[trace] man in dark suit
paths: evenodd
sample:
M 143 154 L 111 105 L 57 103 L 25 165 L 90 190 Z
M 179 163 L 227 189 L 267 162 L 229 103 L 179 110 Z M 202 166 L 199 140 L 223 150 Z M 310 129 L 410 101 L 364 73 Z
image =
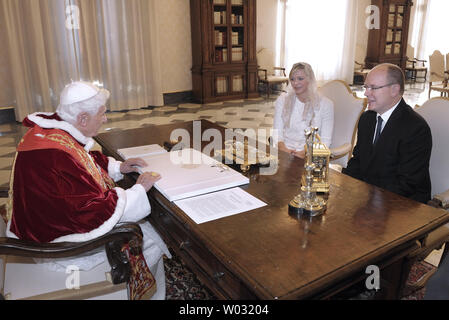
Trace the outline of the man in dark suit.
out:
M 352 157 L 342 172 L 353 177 L 420 202 L 426 203 L 430 199 L 431 187 L 429 172 L 429 164 L 432 146 L 431 130 L 425 120 L 412 109 L 402 98 L 404 91 L 404 74 L 398 66 L 390 64 L 380 64 L 371 70 L 365 81 L 365 95 L 368 100 L 368 111 L 364 112 L 360 118 L 358 126 L 357 142 Z

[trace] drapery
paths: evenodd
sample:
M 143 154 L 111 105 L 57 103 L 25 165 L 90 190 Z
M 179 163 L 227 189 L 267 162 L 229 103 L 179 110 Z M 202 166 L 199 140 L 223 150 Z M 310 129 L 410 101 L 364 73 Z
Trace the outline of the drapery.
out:
M 301 61 L 309 63 L 312 67 L 319 82 L 340 79 L 352 84 L 354 66 L 357 14 L 357 0 L 279 0 L 285 13 L 279 17 L 284 17 L 285 22 L 277 24 L 283 28 L 280 32 L 283 43 L 279 46 L 281 50 L 281 62 L 289 71 L 294 63 Z
M 11 69 L 16 105 L 16 119 L 20 121 L 28 114 L 38 111 L 53 112 L 59 103 L 59 93 L 67 83 L 78 80 L 91 81 L 111 91 L 109 110 L 123 110 L 140 108 L 148 106 L 159 106 L 163 104 L 160 62 L 158 43 L 157 0 L 2 0 L 0 6 L 5 20 Z
M 415 51 L 418 58 L 423 59 L 428 61 L 429 57 L 435 50 L 439 50 L 443 54 L 449 53 L 449 38 L 447 35 L 447 14 L 449 11 L 449 1 L 445 0 L 415 0 L 414 8 L 414 21 L 411 41 L 411 45 L 415 47 Z

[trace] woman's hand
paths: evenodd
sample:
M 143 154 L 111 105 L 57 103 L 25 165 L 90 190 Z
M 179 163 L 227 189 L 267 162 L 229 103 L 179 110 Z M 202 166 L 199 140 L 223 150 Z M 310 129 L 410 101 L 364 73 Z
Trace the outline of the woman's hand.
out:
M 141 158 L 130 158 L 120 164 L 120 172 L 123 173 L 138 172 L 138 168 L 136 167 L 143 167 L 147 166 L 147 163 Z
M 145 172 L 139 176 L 136 182 L 136 184 L 141 184 L 144 188 L 146 192 L 148 192 L 154 184 L 157 181 L 161 179 L 161 178 L 160 174 L 153 172 Z
M 296 151 L 292 149 L 287 148 L 284 142 L 279 142 L 278 145 L 278 150 L 279 150 L 283 151 L 300 158 L 303 159 L 305 158 L 305 152 L 304 148 L 303 150 Z
M 278 143 L 278 150 L 286 152 L 292 154 L 290 153 L 294 152 L 294 150 L 287 148 L 284 142 L 282 142 L 282 141 Z
M 305 157 L 305 150 L 303 149 L 304 150 L 295 151 L 294 150 L 291 154 L 302 159 L 306 158 Z

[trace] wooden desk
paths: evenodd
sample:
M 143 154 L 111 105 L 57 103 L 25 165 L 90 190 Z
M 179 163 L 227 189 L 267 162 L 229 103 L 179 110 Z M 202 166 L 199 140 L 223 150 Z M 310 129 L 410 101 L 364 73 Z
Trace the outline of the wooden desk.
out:
M 381 270 L 381 291 L 385 292 L 384 298 L 398 298 L 402 276 L 402 258 L 417 246 L 417 240 L 423 239 L 428 232 L 449 221 L 449 213 L 404 198 L 331 170 L 330 175 L 330 192 L 326 214 L 312 219 L 292 217 L 288 212 L 288 203 L 299 191 L 299 184 L 303 169 L 303 161 L 281 152 L 279 169 L 275 175 L 250 174 L 250 184 L 244 187 L 246 191 L 269 205 L 262 208 L 198 225 L 175 205 L 167 200 L 154 187 L 149 193 L 152 209 L 149 219 L 166 242 L 219 298 L 232 299 L 321 299 L 330 297 L 357 281 L 364 281 L 370 275 L 365 273 L 367 266 L 376 264 Z M 115 150 L 121 148 L 169 141 L 172 129 L 183 128 L 193 134 L 192 122 L 100 134 L 96 139 L 106 153 L 120 159 Z M 209 128 L 224 129 L 207 121 L 201 121 L 201 132 Z M 202 142 L 202 148 L 211 142 Z

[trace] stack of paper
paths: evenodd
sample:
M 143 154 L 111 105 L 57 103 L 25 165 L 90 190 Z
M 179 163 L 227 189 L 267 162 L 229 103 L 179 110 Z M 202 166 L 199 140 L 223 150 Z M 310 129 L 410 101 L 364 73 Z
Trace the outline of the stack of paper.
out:
M 199 224 L 226 217 L 266 206 L 266 204 L 240 188 L 233 188 L 191 198 L 175 201 L 175 204 L 181 209 L 193 220 L 198 224 Z
M 180 208 L 193 220 L 198 224 L 203 223 L 259 208 L 266 204 L 236 186 L 249 184 L 249 179 L 238 172 L 216 160 L 194 149 L 185 149 L 177 151 L 168 152 L 159 145 L 147 145 L 136 147 L 119 149 L 118 153 L 124 158 L 141 157 L 147 162 L 148 166 L 139 170 L 141 172 L 149 171 L 161 174 L 161 180 L 157 181 L 154 186 L 170 201 L 176 201 L 175 204 Z
M 242 185 L 249 183 L 249 179 L 240 173 L 212 158 L 194 149 L 189 148 L 178 151 L 166 152 L 156 154 L 144 155 L 133 152 L 125 151 L 126 157 L 131 155 L 141 157 L 147 162 L 148 166 L 140 169 L 141 172 L 155 172 L 161 174 L 161 179 L 155 183 L 156 189 L 162 193 L 168 200 L 173 201 Z
M 157 144 L 150 144 L 152 145 L 147 145 L 135 147 L 119 149 L 117 151 L 125 160 L 130 158 L 141 157 L 159 154 L 168 152 L 164 149 L 164 148 Z

